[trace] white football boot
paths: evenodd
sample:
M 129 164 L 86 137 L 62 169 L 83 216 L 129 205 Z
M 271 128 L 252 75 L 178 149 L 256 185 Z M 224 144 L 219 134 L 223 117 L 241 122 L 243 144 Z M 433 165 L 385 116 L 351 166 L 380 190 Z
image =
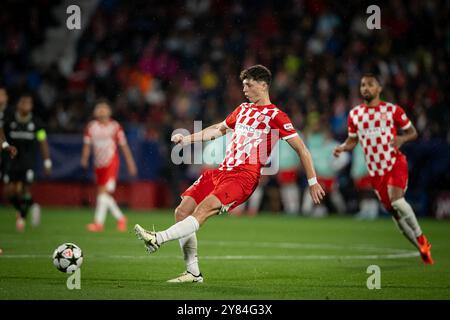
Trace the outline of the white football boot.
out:
M 203 277 L 201 273 L 197 276 L 195 276 L 191 273 L 187 271 L 186 271 L 182 273 L 182 274 L 175 278 L 167 281 L 169 283 L 203 283 Z
M 156 236 L 156 232 L 147 231 L 139 225 L 137 223 L 134 228 L 135 233 L 138 239 L 144 241 L 146 249 L 147 249 L 148 253 L 152 253 L 156 252 L 159 248 L 161 246 L 157 243 Z

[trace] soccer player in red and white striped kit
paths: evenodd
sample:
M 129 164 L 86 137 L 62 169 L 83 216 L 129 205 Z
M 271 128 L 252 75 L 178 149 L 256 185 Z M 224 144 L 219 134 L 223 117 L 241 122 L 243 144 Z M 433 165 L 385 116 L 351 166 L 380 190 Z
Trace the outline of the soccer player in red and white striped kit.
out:
M 416 130 L 404 111 L 400 106 L 380 100 L 382 89 L 379 79 L 373 74 L 366 74 L 362 77 L 359 89 L 365 103 L 355 106 L 350 112 L 348 118 L 348 137 L 344 143 L 334 149 L 334 154 L 337 158 L 342 152 L 353 150 L 359 141 L 363 148 L 372 186 L 380 201 L 392 215 L 393 220 L 404 235 L 419 251 L 424 264 L 434 264 L 431 255 L 431 245 L 422 231 L 411 206 L 404 198 L 408 182 L 408 165 L 406 157 L 399 149 L 404 143 L 415 140 L 417 136 Z M 396 134 L 398 129 L 404 132 L 400 135 Z
M 256 65 L 242 71 L 240 77 L 242 81 L 244 94 L 251 103 L 242 103 L 223 121 L 206 128 L 199 132 L 186 136 L 175 134 L 171 139 L 175 144 L 187 145 L 194 142 L 207 141 L 223 136 L 228 130 L 232 130 L 233 134 L 230 142 L 227 147 L 225 159 L 218 169 L 210 170 L 203 173 L 194 184 L 181 195 L 182 201 L 175 211 L 176 224 L 161 232 L 153 232 L 145 230 L 139 225 L 135 225 L 135 231 L 139 238 L 143 240 L 149 253 L 155 252 L 166 242 L 178 239 L 183 251 L 187 269 L 182 275 L 168 281 L 174 283 L 203 282 L 203 278 L 198 265 L 196 233 L 209 217 L 231 210 L 246 201 L 257 187 L 261 176 L 261 169 L 267 162 L 272 149 L 279 138 L 285 140 L 297 153 L 305 169 L 310 189 L 310 194 L 315 204 L 320 203 L 325 193 L 318 182 L 311 157 L 309 152 L 286 114 L 270 101 L 269 94 L 269 88 L 271 81 L 271 72 L 265 67 L 261 65 Z
M 84 142 L 81 159 L 81 166 L 87 169 L 91 150 L 93 149 L 97 194 L 94 222 L 87 225 L 87 229 L 92 232 L 98 232 L 103 231 L 105 219 L 109 208 L 112 214 L 117 220 L 117 230 L 121 232 L 125 232 L 127 228 L 127 219 L 123 214 L 113 197 L 113 193 L 115 190 L 119 167 L 119 162 L 118 145 L 121 148 L 128 168 L 129 173 L 132 177 L 137 175 L 137 170 L 135 162 L 127 142 L 122 126 L 116 121 L 111 118 L 111 108 L 109 103 L 105 100 L 100 100 L 95 104 L 94 113 L 95 120 L 90 121 L 86 127 L 84 135 Z

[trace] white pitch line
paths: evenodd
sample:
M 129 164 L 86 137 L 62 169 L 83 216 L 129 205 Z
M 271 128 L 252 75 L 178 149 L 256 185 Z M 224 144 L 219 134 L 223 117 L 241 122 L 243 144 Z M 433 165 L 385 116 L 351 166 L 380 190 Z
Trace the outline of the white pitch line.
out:
M 356 245 L 348 246 L 344 245 L 324 244 L 299 243 L 285 242 L 260 242 L 238 241 L 219 241 L 201 240 L 199 244 L 203 245 L 228 246 L 251 247 L 272 248 L 295 249 L 321 249 L 344 250 L 349 250 L 372 251 L 388 251 L 398 253 L 406 253 L 411 252 L 411 250 L 403 249 L 392 248 L 378 247 L 373 247 L 365 245 Z
M 342 256 L 336 255 L 307 255 L 303 256 L 299 255 L 274 255 L 276 256 L 268 255 L 235 255 L 213 256 L 201 256 L 201 259 L 208 260 L 264 260 L 268 261 L 273 260 L 366 260 L 389 259 L 397 259 L 410 258 L 419 256 L 420 253 L 413 251 L 405 253 L 370 255 L 346 255 Z M 87 257 L 87 259 L 113 259 L 140 260 L 149 258 L 149 255 L 140 255 L 136 256 L 126 255 L 116 255 L 104 256 L 92 255 Z M 51 255 L 10 255 L 7 254 L 0 256 L 0 258 L 17 259 L 28 259 L 41 258 L 50 259 Z M 181 257 L 177 255 L 156 255 L 151 257 L 161 259 L 178 259 Z
M 360 255 L 235 255 L 213 256 L 202 256 L 201 259 L 212 260 L 341 260 L 362 260 L 391 259 L 400 259 L 420 256 L 418 252 L 409 250 L 390 248 L 373 247 L 365 245 L 343 246 L 332 244 L 321 244 L 282 242 L 261 242 L 239 241 L 221 241 L 205 240 L 200 243 L 209 246 L 242 247 L 277 248 L 290 249 L 321 249 L 353 251 L 376 251 L 381 252 L 386 251 L 389 253 Z M 132 260 L 145 259 L 149 257 L 148 255 L 139 255 L 135 256 L 123 255 L 94 255 L 87 256 L 88 259 L 125 259 Z M 51 258 L 51 255 L 43 254 L 2 254 L 0 258 L 17 259 Z M 151 257 L 163 259 L 176 259 L 180 256 L 174 255 L 164 255 L 159 254 Z

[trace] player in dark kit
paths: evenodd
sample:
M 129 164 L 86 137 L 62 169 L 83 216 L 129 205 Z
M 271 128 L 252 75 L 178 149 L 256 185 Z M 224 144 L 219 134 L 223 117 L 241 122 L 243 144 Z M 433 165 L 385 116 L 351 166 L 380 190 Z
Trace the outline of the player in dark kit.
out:
M 25 220 L 28 212 L 33 203 L 30 187 L 34 181 L 35 175 L 35 162 L 36 144 L 39 142 L 44 163 L 46 176 L 50 174 L 52 165 L 49 155 L 49 149 L 46 137 L 46 132 L 41 121 L 34 116 L 32 112 L 33 106 L 33 99 L 31 95 L 24 94 L 20 96 L 15 112 L 5 118 L 4 125 L 5 134 L 8 140 L 16 147 L 18 152 L 17 157 L 8 161 L 7 162 L 3 180 L 6 185 L 6 193 L 11 204 L 15 207 L 17 211 L 16 229 L 20 232 L 24 231 L 25 225 Z
M 4 120 L 6 113 L 8 98 L 6 88 L 0 86 L 0 147 L 1 145 L 0 154 L 0 181 L 2 179 L 6 162 L 9 160 L 7 159 L 15 157 L 17 153 L 17 149 L 13 146 L 10 146 L 6 140 L 3 128 Z M 0 255 L 4 252 L 0 247 Z M 9 157 L 8 156 L 9 153 Z
M 2 179 L 5 165 L 8 160 L 8 158 L 16 156 L 17 150 L 15 147 L 9 145 L 5 137 L 3 128 L 4 120 L 6 116 L 7 105 L 8 101 L 8 95 L 5 87 L 0 86 L 0 143 L 1 147 L 0 164 L 0 179 Z

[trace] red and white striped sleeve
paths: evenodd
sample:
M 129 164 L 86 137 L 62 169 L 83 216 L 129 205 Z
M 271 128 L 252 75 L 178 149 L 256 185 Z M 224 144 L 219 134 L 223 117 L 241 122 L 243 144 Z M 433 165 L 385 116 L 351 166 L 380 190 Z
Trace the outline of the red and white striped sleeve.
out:
M 354 110 L 351 110 L 348 116 L 348 121 L 347 119 L 348 125 L 348 136 L 353 138 L 357 137 L 357 126 L 354 122 L 353 120 Z
M 403 130 L 408 129 L 412 124 L 408 117 L 407 116 L 403 108 L 397 105 L 393 116 L 394 124 L 395 126 L 400 128 Z
M 118 123 L 117 122 L 117 127 L 116 131 L 115 140 L 116 141 L 118 145 L 125 145 L 127 144 L 127 140 L 123 129 L 121 125 Z
M 92 127 L 94 123 L 95 122 L 91 121 L 86 126 L 84 131 L 83 140 L 85 144 L 92 144 Z

